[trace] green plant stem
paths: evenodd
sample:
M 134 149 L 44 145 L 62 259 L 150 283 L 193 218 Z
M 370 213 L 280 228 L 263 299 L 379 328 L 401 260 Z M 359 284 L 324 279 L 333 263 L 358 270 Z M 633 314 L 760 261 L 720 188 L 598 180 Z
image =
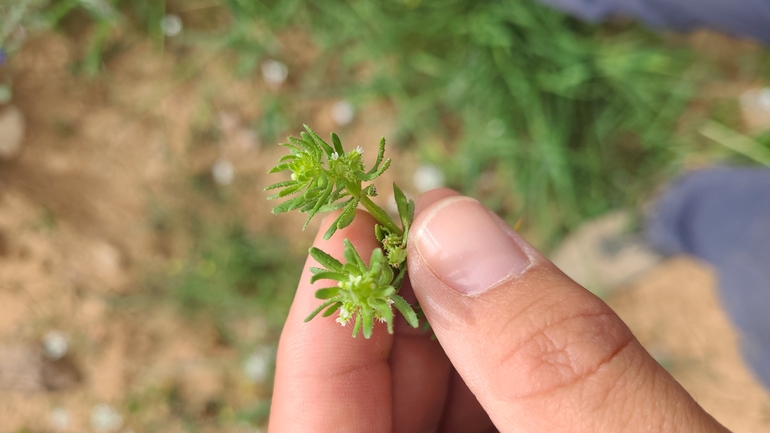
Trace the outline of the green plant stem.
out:
M 392 233 L 403 237 L 403 230 L 398 227 L 383 209 L 378 206 L 365 194 L 361 193 L 360 196 L 360 201 L 363 205 L 378 222 Z

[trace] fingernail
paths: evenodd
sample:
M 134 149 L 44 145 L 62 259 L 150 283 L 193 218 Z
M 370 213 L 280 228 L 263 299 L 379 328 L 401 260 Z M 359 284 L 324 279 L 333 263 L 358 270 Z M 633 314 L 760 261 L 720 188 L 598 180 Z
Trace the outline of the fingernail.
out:
M 418 252 L 426 262 L 443 282 L 458 292 L 465 294 L 477 294 L 485 291 L 505 279 L 523 272 L 530 264 L 528 257 L 479 202 L 469 197 L 452 197 L 441 202 L 429 212 L 416 229 L 414 237 Z

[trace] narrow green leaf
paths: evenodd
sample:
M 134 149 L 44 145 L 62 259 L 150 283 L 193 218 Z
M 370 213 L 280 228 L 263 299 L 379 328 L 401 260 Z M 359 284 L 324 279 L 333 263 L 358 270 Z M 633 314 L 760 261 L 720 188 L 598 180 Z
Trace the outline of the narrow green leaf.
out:
M 324 234 L 324 240 L 329 240 L 334 234 L 337 230 L 337 223 L 339 219 L 339 216 L 329 227 L 325 233 Z
M 333 188 L 333 184 L 329 183 L 321 196 L 318 200 L 315 205 L 309 213 L 308 217 L 305 222 L 303 226 L 303 230 L 306 228 L 312 218 L 316 215 L 318 211 L 322 206 L 326 204 L 327 200 L 331 193 Z
M 362 318 L 362 317 L 360 313 L 356 314 L 355 324 L 352 332 L 353 338 L 356 338 L 358 333 L 361 326 Z
M 298 196 L 288 200 L 273 208 L 272 213 L 277 214 L 287 212 L 296 209 L 300 207 L 304 204 L 306 199 L 302 196 Z
M 280 146 L 286 147 L 290 149 L 290 151 L 297 153 L 301 152 L 304 150 L 302 148 L 293 144 L 287 143 L 279 143 L 279 147 Z M 295 137 L 289 137 L 289 142 L 293 138 Z
M 269 174 L 276 173 L 290 169 L 289 168 L 289 164 L 287 163 L 281 163 L 272 168 L 268 173 Z
M 347 278 L 346 274 L 338 272 L 330 271 L 326 271 L 324 272 L 320 272 L 312 276 L 310 282 L 313 283 L 319 280 L 325 279 L 338 281 L 342 281 Z
M 381 244 L 383 240 L 385 236 L 385 235 L 382 228 L 383 227 L 378 224 L 376 224 L 375 227 L 375 236 L 377 240 L 378 240 Z
M 416 328 L 419 326 L 419 322 L 417 316 L 415 312 L 406 300 L 398 295 L 394 295 L 390 298 L 394 301 L 394 305 L 403 316 L 411 327 Z
M 343 305 L 342 302 L 336 302 L 336 303 L 330 306 L 322 315 L 322 317 L 328 317 L 332 315 L 335 312 Z
M 398 290 L 400 288 L 406 273 L 407 267 L 405 262 L 399 269 L 399 272 L 395 279 L 391 282 L 391 285 Z
M 385 139 L 383 136 L 380 141 L 379 146 L 378 152 L 375 164 L 372 168 L 367 174 L 372 174 L 376 172 L 379 168 L 380 164 L 382 161 L 384 156 L 385 148 Z
M 336 133 L 331 133 L 331 136 L 335 151 L 340 155 L 340 156 L 344 154 L 344 151 L 340 140 Z
M 372 298 L 380 299 L 384 299 L 389 297 L 395 294 L 395 289 L 389 286 L 385 288 L 385 289 L 374 292 L 371 295 Z
M 378 312 L 382 319 L 382 320 L 386 322 L 388 331 L 391 335 L 393 332 L 393 313 L 390 305 L 383 301 L 379 301 L 372 304 L 373 308 Z
M 363 312 L 365 312 L 363 319 L 363 334 L 366 339 L 370 338 L 373 332 L 373 316 L 368 309 L 362 309 Z
M 287 181 L 280 182 L 270 185 L 263 190 L 266 191 L 274 189 L 279 188 L 280 188 L 292 185 L 297 183 L 297 181 L 291 180 Z
M 338 201 L 340 202 L 336 202 L 328 204 L 319 208 L 318 213 L 324 213 L 332 211 L 337 210 L 346 206 L 347 202 L 348 201 Z M 332 200 L 331 196 L 328 201 L 332 201 Z
M 363 261 L 353 245 L 348 239 L 343 239 L 344 247 L 344 257 L 347 263 L 347 264 L 351 264 L 359 268 L 366 268 L 364 261 Z
M 391 163 L 391 159 L 387 159 L 382 165 L 379 169 L 371 171 L 365 174 L 363 173 L 356 173 L 357 178 L 362 181 L 369 181 L 373 180 L 381 175 L 389 168 Z
M 295 185 L 287 187 L 271 197 L 276 198 L 285 197 L 296 193 L 302 190 L 305 186 L 305 184 L 300 183 Z
M 301 147 L 301 152 L 305 152 L 311 154 L 316 160 L 320 160 L 322 155 L 322 151 L 314 142 L 310 136 L 304 136 L 300 139 L 295 137 L 288 137 L 289 141 L 300 147 Z
M 324 272 L 328 270 L 329 269 L 314 267 L 310 267 L 310 269 L 311 273 L 316 274 L 320 272 Z
M 334 271 L 341 272 L 343 266 L 341 262 L 332 256 L 316 247 L 311 247 L 309 250 L 309 254 L 320 264 L 324 266 L 328 269 Z
M 323 288 L 316 291 L 314 296 L 319 299 L 331 299 L 339 294 L 339 287 L 329 287 L 327 288 Z
M 303 125 L 311 137 L 319 147 L 323 149 L 327 154 L 327 156 L 331 157 L 331 155 L 334 151 L 331 146 L 327 143 L 319 136 L 307 125 Z
M 358 198 L 352 198 L 347 204 L 345 208 L 338 219 L 336 225 L 338 229 L 342 229 L 348 226 L 352 223 L 355 218 L 356 214 L 356 209 L 359 202 Z
M 308 322 L 311 320 L 325 308 L 335 302 L 335 300 L 328 300 L 315 309 L 304 319 L 304 322 Z
M 290 155 L 286 155 L 282 156 L 279 160 L 279 163 L 288 162 L 286 161 L 291 161 L 297 158 L 297 156 L 293 154 L 288 154 Z
M 408 200 L 406 196 L 396 183 L 393 183 L 393 187 L 394 195 L 397 206 L 398 213 L 402 223 L 408 219 L 409 209 Z

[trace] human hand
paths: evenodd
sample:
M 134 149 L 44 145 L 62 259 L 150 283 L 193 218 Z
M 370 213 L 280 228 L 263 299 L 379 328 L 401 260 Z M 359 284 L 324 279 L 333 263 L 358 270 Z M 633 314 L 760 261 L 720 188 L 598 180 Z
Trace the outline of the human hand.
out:
M 445 432 L 725 432 L 641 346 L 626 326 L 606 304 L 568 278 L 496 216 L 471 199 L 444 188 L 426 193 L 417 204 L 418 215 L 410 232 L 408 263 L 411 287 L 406 283 L 400 293 L 410 301 L 418 300 L 436 336 L 410 328 L 402 317 L 396 322 L 394 335 L 388 334 L 384 326 L 376 326 L 371 339 L 351 338 L 349 330 L 330 319 L 317 319 L 305 324 L 302 319 L 319 304 L 313 293 L 325 283 L 309 284 L 309 267 L 318 265 L 309 257 L 279 344 L 269 432 Z M 371 251 L 379 245 L 373 235 L 374 220 L 362 211 L 350 226 L 324 242 L 322 227 L 314 245 L 339 258 L 342 254 L 342 239 L 349 238 L 359 252 Z

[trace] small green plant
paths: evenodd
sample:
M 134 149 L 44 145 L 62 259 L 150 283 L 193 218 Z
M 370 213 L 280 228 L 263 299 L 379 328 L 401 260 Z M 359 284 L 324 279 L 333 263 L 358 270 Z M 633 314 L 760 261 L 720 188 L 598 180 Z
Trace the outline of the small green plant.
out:
M 353 321 L 353 338 L 362 330 L 365 338 L 371 338 L 375 319 L 386 323 L 389 333 L 393 332 L 393 305 L 402 314 L 410 325 L 416 328 L 418 324 L 417 313 L 398 293 L 406 273 L 406 249 L 409 228 L 414 218 L 414 202 L 408 199 L 397 185 L 393 185 L 401 227 L 381 208 L 370 199 L 376 195 L 376 188 L 370 183 L 381 175 L 390 165 L 391 159 L 384 159 L 385 139 L 381 139 L 375 165 L 366 171 L 362 159 L 363 150 L 360 146 L 351 151 L 345 152 L 338 136 L 332 132 L 330 145 L 318 136 L 312 129 L 305 125 L 306 130 L 298 137 L 289 137 L 288 142 L 280 145 L 290 148 L 291 154 L 282 157 L 270 173 L 290 171 L 292 179 L 267 186 L 266 190 L 280 189 L 271 199 L 291 197 L 273 209 L 275 214 L 297 210 L 308 214 L 303 230 L 312 218 L 319 213 L 342 209 L 339 215 L 326 232 L 323 238 L 328 239 L 338 230 L 345 228 L 353 222 L 359 204 L 366 208 L 377 221 L 375 234 L 382 247 L 373 250 L 368 266 L 350 241 L 344 240 L 344 264 L 320 249 L 312 247 L 308 253 L 325 268 L 312 268 L 311 283 L 321 280 L 335 281 L 337 285 L 316 290 L 315 297 L 325 301 L 304 320 L 309 321 L 322 312 L 323 318 L 338 312 L 337 322 L 344 326 Z

